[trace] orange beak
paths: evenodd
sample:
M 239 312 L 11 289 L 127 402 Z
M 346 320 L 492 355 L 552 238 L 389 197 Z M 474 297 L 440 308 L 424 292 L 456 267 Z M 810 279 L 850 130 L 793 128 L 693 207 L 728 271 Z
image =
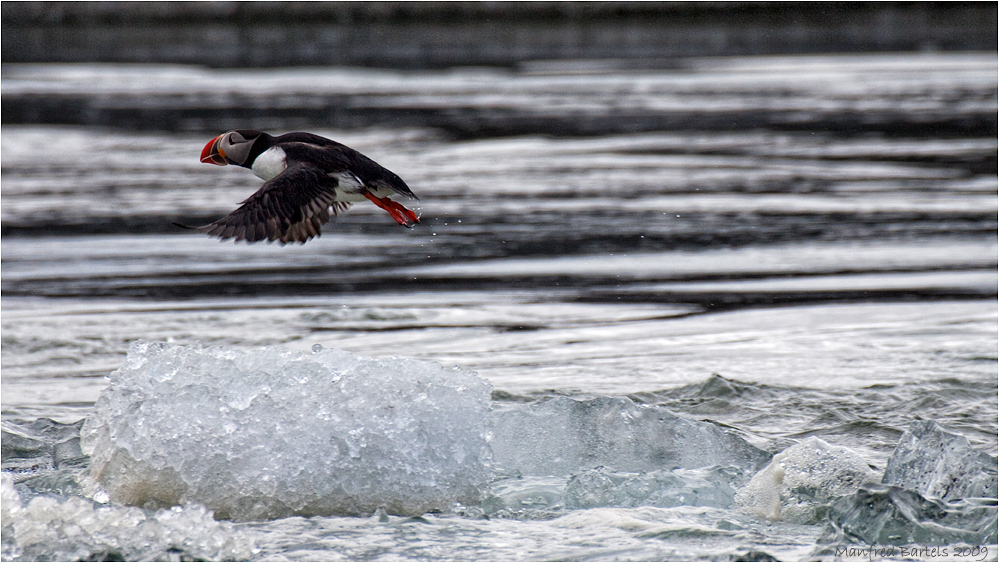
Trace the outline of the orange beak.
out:
M 225 154 L 220 149 L 218 145 L 223 136 L 222 134 L 207 143 L 201 154 L 201 162 L 223 166 L 228 164 L 225 158 Z

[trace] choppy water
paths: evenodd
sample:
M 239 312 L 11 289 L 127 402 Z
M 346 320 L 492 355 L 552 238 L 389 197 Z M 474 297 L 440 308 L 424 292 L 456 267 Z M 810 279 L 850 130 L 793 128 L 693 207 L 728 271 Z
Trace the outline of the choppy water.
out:
M 882 472 L 901 435 L 915 420 L 936 420 L 988 454 L 997 454 L 997 224 L 994 54 L 705 60 L 679 70 L 637 71 L 590 64 L 526 67 L 518 72 L 468 71 L 405 73 L 340 69 L 217 71 L 182 67 L 4 66 L 4 108 L 43 108 L 54 99 L 82 117 L 78 125 L 4 124 L 2 140 L 3 421 L 13 431 L 40 417 L 70 424 L 90 415 L 111 371 L 123 364 L 129 343 L 141 339 L 253 349 L 275 346 L 305 352 L 317 344 L 367 355 L 426 359 L 476 372 L 493 386 L 493 406 L 500 411 L 562 395 L 581 400 L 616 397 L 724 426 L 770 454 L 813 436 L 851 450 Z M 219 529 L 255 545 L 240 558 L 311 560 L 371 559 L 606 560 L 728 559 L 761 551 L 781 559 L 833 558 L 816 547 L 825 525 L 771 521 L 733 507 L 616 505 L 573 509 L 559 502 L 572 472 L 538 480 L 497 475 L 491 486 L 509 510 L 471 506 L 415 518 L 286 518 Z M 379 210 L 357 207 L 305 246 L 221 244 L 170 225 L 214 221 L 257 188 L 250 171 L 200 165 L 196 157 L 211 135 L 236 126 L 312 130 L 359 149 L 406 179 L 421 199 L 422 223 L 412 231 L 400 228 Z M 190 541 L 205 522 L 189 516 Z M 19 484 L 23 502 L 40 491 Z M 61 526 L 40 516 L 50 532 Z

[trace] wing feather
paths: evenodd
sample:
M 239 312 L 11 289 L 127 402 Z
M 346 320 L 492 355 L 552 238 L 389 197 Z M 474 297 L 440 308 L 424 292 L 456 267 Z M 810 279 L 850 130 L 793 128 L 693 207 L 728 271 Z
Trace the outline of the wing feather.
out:
M 239 208 L 217 221 L 197 228 L 201 232 L 223 239 L 245 240 L 251 243 L 263 240 L 278 241 L 282 244 L 293 242 L 303 243 L 321 234 L 321 226 L 330 220 L 330 208 L 335 216 L 349 208 L 350 203 L 336 201 L 337 180 L 327 175 L 316 166 L 300 163 L 296 163 L 274 178 L 264 184 L 259 190 L 243 201 Z

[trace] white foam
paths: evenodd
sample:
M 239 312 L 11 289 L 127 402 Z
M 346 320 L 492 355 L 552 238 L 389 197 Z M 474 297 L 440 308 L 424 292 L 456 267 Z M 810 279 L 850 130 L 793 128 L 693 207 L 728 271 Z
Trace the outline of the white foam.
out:
M 736 505 L 747 511 L 765 518 L 803 524 L 813 524 L 821 519 L 827 506 L 839 496 L 854 493 L 865 483 L 876 483 L 881 477 L 856 453 L 846 448 L 831 445 L 815 437 L 810 437 L 774 456 L 773 460 L 753 477 L 748 484 L 737 491 L 735 497 Z
M 111 374 L 111 381 L 82 429 L 83 450 L 91 455 L 91 476 L 105 487 L 112 502 L 156 508 L 194 502 L 204 504 L 222 518 L 239 520 L 266 519 L 294 515 L 370 515 L 381 505 L 392 514 L 421 514 L 432 509 L 448 510 L 454 502 L 477 502 L 489 478 L 491 452 L 487 441 L 491 386 L 474 374 L 422 361 L 393 358 L 373 359 L 333 350 L 319 350 L 310 355 L 273 347 L 244 351 L 215 347 L 205 348 L 143 342 L 132 344 L 125 365 Z
M 149 513 L 134 507 L 100 506 L 78 496 L 63 500 L 48 496 L 36 496 L 25 504 L 14 486 L 12 478 L 5 473 L 2 477 L 2 495 L 4 536 L 3 559 L 64 561 L 99 560 L 113 555 L 128 561 L 171 560 L 179 555 L 204 560 L 247 560 L 255 553 L 252 537 L 234 529 L 232 524 L 215 521 L 211 512 L 199 505 L 180 506 Z

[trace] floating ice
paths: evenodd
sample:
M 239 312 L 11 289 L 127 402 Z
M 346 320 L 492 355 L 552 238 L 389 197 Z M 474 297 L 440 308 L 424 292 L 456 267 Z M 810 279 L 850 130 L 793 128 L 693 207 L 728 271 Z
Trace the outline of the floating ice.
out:
M 432 509 L 447 510 L 456 501 L 476 503 L 489 478 L 490 449 L 487 441 L 491 387 L 474 374 L 415 360 L 365 358 L 334 350 L 323 350 L 307 355 L 274 347 L 245 351 L 143 342 L 131 345 L 125 366 L 115 371 L 82 430 L 83 447 L 91 456 L 91 475 L 104 486 L 112 501 L 150 508 L 201 502 L 219 517 L 238 520 L 265 519 L 294 515 L 360 515 L 373 513 L 381 506 L 393 514 L 421 514 Z
M 217 522 L 203 506 L 174 507 L 150 513 L 134 507 L 100 506 L 78 496 L 63 500 L 48 496 L 38 496 L 23 504 L 10 476 L 5 473 L 2 478 L 3 560 L 40 560 L 63 561 L 99 560 L 144 561 L 177 560 L 247 560 L 253 555 L 253 541 L 248 535 L 235 531 L 232 524 Z
M 636 474 L 610 472 L 602 468 L 592 469 L 573 476 L 567 484 L 565 495 L 567 509 L 606 507 L 628 507 L 647 506 L 664 507 L 687 506 L 707 506 L 725 508 L 733 506 L 735 490 L 732 483 L 738 481 L 744 474 L 737 467 L 715 467 L 710 468 L 665 470 Z
M 995 500 L 978 499 L 950 502 L 927 499 L 914 492 L 891 486 L 873 484 L 867 485 L 855 493 L 841 498 L 829 508 L 829 525 L 819 540 L 820 543 L 859 543 L 863 545 L 900 545 L 943 546 L 961 543 L 971 546 L 997 544 L 997 508 Z
M 769 454 L 751 445 L 736 434 L 712 424 L 681 417 L 662 407 L 636 405 L 631 399 L 606 397 L 583 401 L 562 397 L 555 397 L 548 400 L 510 408 L 497 414 L 493 446 L 497 466 L 526 475 L 564 475 L 600 466 L 619 471 L 641 472 L 677 468 L 697 468 L 718 465 L 731 465 L 753 473 L 769 459 Z
M 975 450 L 964 436 L 947 431 L 934 421 L 917 421 L 912 423 L 902 436 L 887 464 L 882 483 L 914 491 L 925 497 L 952 500 L 979 497 L 996 498 L 999 487 L 999 476 L 997 472 L 997 459 L 989 454 Z
M 570 476 L 512 476 L 501 478 L 493 483 L 489 494 L 481 503 L 478 511 L 487 516 L 526 519 L 542 519 L 553 518 L 571 510 L 610 507 L 623 508 L 647 506 L 659 507 L 700 506 L 727 508 L 732 506 L 736 485 L 744 481 L 743 473 L 739 468 L 714 466 L 709 468 L 662 470 L 642 473 L 612 471 L 604 467 L 593 468 Z M 475 507 L 465 507 L 462 512 L 467 515 L 475 513 Z
M 770 464 L 752 478 L 748 484 L 737 492 L 735 498 L 736 504 L 743 509 L 769 519 L 778 519 L 801 524 L 812 524 L 820 521 L 824 516 L 829 504 L 840 496 L 853 493 L 863 484 L 878 482 L 879 476 L 859 455 L 846 448 L 833 446 L 815 437 L 810 437 L 774 456 Z
M 482 501 L 480 508 L 483 514 L 490 517 L 515 518 L 528 520 L 552 518 L 560 515 L 564 506 L 564 495 L 566 487 L 566 477 L 522 477 L 518 476 L 498 480 L 492 484 L 489 495 Z
M 72 424 L 62 424 L 47 418 L 41 418 L 30 421 L 6 420 L 0 423 L 2 438 L 2 469 L 14 477 L 15 482 L 59 479 L 61 475 L 77 468 L 87 461 L 81 450 L 79 434 L 82 421 Z

